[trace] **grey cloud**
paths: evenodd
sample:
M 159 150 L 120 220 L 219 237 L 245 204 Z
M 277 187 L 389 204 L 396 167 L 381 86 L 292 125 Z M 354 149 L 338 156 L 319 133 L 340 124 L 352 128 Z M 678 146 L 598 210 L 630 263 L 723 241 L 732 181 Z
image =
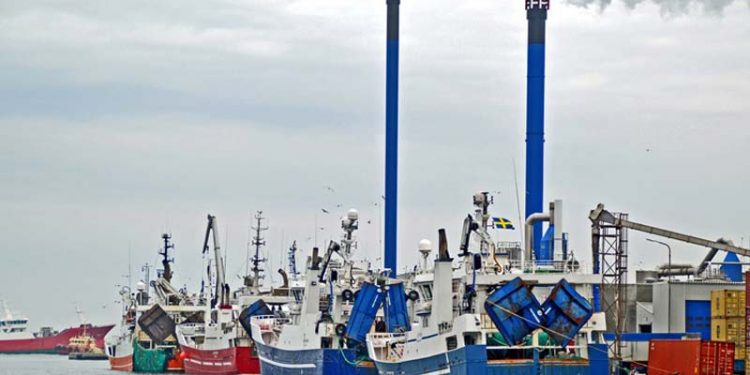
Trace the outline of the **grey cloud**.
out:
M 662 15 L 671 16 L 683 15 L 688 14 L 693 6 L 699 7 L 706 15 L 721 15 L 725 8 L 735 2 L 735 0 L 621 0 L 627 7 L 632 9 L 641 4 L 650 2 L 658 6 Z M 586 7 L 591 6 L 596 6 L 603 10 L 612 4 L 613 0 L 565 0 L 569 3 L 578 6 Z M 750 1 L 747 5 L 750 6 Z

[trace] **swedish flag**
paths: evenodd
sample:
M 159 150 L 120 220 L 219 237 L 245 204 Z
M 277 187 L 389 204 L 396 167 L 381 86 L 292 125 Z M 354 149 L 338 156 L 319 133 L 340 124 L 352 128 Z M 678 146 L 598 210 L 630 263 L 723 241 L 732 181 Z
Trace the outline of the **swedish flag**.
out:
M 509 220 L 505 218 L 499 218 L 493 217 L 493 223 L 495 228 L 498 229 L 506 229 L 513 230 L 516 228 L 512 225 L 514 224 Z

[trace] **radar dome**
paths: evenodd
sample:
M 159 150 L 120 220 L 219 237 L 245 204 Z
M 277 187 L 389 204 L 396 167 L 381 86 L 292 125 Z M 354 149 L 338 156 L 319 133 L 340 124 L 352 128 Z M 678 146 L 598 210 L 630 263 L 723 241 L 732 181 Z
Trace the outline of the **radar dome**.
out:
M 347 213 L 347 217 L 350 221 L 354 221 L 358 220 L 358 211 L 355 209 L 350 209 Z
M 429 253 L 432 249 L 432 242 L 427 239 L 422 239 L 419 243 L 418 247 L 420 252 L 426 253 L 425 252 Z

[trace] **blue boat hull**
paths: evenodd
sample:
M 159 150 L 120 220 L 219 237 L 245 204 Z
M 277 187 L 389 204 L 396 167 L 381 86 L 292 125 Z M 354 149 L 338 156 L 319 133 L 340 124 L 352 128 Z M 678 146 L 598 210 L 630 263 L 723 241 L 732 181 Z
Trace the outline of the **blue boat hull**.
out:
M 487 351 L 485 345 L 471 345 L 440 354 L 416 360 L 397 363 L 376 362 L 377 367 L 380 374 L 404 375 L 431 374 L 473 375 L 558 375 L 591 375 L 606 374 L 608 370 L 608 363 L 606 357 L 606 345 L 602 355 L 595 355 L 597 359 L 593 360 L 549 361 L 530 360 L 487 361 Z M 603 348 L 596 348 L 599 352 Z
M 377 375 L 377 370 L 371 361 L 358 361 L 356 352 L 351 349 L 319 349 L 297 350 L 286 350 L 272 347 L 256 342 L 256 349 L 260 362 L 262 374 L 297 375 Z
M 415 360 L 396 363 L 376 362 L 376 365 L 380 374 L 406 375 L 429 374 L 427 373 L 442 374 L 466 374 L 477 375 L 486 373 L 487 363 L 486 346 L 472 345 L 450 351 L 436 355 Z

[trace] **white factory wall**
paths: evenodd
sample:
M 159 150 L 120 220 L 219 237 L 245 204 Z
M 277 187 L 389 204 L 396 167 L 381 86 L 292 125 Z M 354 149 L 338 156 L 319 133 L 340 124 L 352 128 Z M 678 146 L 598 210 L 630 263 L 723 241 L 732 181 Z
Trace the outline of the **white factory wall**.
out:
M 668 282 L 664 281 L 653 284 L 653 308 L 654 316 L 652 329 L 654 333 L 678 333 L 685 332 L 685 302 L 689 300 L 700 301 L 710 301 L 710 295 L 712 290 L 732 289 L 733 290 L 744 290 L 744 283 L 700 282 Z

